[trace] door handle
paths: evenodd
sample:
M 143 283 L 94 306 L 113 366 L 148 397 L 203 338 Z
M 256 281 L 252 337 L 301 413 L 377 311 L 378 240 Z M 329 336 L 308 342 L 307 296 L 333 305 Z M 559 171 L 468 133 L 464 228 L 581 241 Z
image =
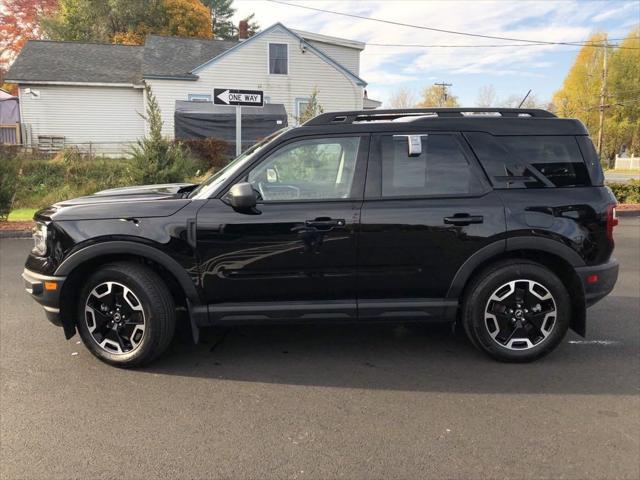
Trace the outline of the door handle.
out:
M 465 226 L 471 224 L 478 224 L 483 223 L 484 219 L 483 216 L 478 215 L 460 214 L 456 214 L 449 217 L 444 217 L 444 223 L 447 224 L 459 226 Z
M 307 220 L 304 224 L 308 227 L 312 227 L 318 230 L 330 230 L 336 227 L 343 227 L 346 223 L 344 219 L 334 219 L 327 217 L 319 217 L 312 220 Z

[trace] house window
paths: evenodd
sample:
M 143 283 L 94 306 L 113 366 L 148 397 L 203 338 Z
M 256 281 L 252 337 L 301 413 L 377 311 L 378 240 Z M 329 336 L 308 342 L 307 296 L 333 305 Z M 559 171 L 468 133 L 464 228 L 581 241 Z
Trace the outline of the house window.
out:
M 189 101 L 200 102 L 211 102 L 211 95 L 207 94 L 188 94 L 188 99 Z
M 288 75 L 288 44 L 270 43 L 269 46 L 269 74 L 275 74 Z
M 309 98 L 296 98 L 295 103 L 296 119 L 297 123 L 302 123 L 308 119 L 301 119 L 309 104 Z

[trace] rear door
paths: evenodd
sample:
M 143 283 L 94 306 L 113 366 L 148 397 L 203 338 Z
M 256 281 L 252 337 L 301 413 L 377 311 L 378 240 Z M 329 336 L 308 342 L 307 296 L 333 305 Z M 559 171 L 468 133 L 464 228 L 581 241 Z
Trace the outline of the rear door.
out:
M 360 317 L 415 316 L 439 315 L 447 304 L 444 299 L 457 271 L 470 256 L 488 244 L 502 240 L 505 230 L 504 208 L 501 201 L 489 186 L 484 175 L 460 133 L 425 132 L 417 133 L 372 135 L 365 196 L 361 216 L 361 226 L 359 244 L 358 308 Z M 410 156 L 410 143 L 414 151 Z

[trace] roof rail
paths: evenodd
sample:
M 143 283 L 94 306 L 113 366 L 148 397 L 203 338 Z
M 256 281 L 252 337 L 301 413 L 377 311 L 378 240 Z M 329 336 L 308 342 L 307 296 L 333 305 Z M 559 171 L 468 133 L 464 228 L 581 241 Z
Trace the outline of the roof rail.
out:
M 339 123 L 344 124 L 349 124 L 361 122 L 390 121 L 402 118 L 413 117 L 436 116 L 442 118 L 459 118 L 469 116 L 494 116 L 488 114 L 496 114 L 502 117 L 516 118 L 520 117 L 547 118 L 556 118 L 554 114 L 546 110 L 540 109 L 496 108 L 489 108 L 475 107 L 473 108 L 423 108 L 401 109 L 386 109 L 351 111 L 333 112 L 325 113 L 312 118 L 303 125 L 307 126 L 324 125 Z

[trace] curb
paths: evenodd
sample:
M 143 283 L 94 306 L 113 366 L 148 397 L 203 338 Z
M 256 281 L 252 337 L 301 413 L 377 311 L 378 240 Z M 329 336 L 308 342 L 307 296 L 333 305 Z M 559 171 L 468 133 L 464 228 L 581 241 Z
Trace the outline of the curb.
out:
M 616 210 L 616 216 L 619 217 L 631 217 L 640 216 L 640 209 L 629 209 L 627 210 Z
M 32 237 L 32 233 L 30 231 L 20 230 L 0 230 L 0 238 L 30 238 Z

